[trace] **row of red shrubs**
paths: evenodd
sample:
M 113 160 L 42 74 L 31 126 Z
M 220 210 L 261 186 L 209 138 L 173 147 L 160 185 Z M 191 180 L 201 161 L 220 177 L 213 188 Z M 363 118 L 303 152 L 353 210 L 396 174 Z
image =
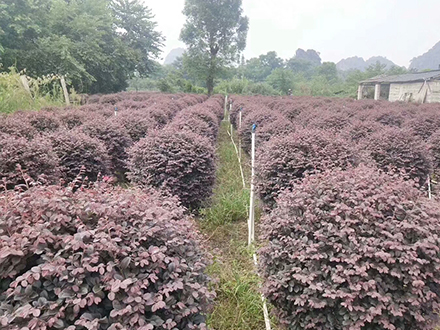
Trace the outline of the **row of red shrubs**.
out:
M 208 277 L 204 274 L 208 259 L 200 243 L 200 238 L 185 207 L 195 207 L 211 193 L 215 172 L 214 143 L 222 113 L 222 99 L 187 95 L 171 95 L 122 93 L 89 99 L 90 103 L 78 109 L 49 109 L 34 113 L 23 112 L 0 119 L 0 173 L 6 189 L 0 192 L 0 324 L 2 329 L 70 329 L 137 329 L 141 330 L 164 329 L 206 329 L 205 315 L 214 295 L 208 289 Z M 123 180 L 126 175 L 134 186 L 126 189 L 108 183 L 113 175 Z M 96 182 L 86 185 L 83 177 Z
M 242 112 L 242 127 L 239 131 L 245 148 L 249 149 L 252 124 L 257 124 L 257 189 L 267 212 L 262 221 L 262 237 L 266 243 L 261 250 L 260 268 L 264 278 L 264 292 L 284 324 L 291 330 L 314 329 L 350 330 L 381 329 L 434 329 L 437 324 L 440 305 L 440 205 L 437 199 L 427 200 L 426 181 L 440 168 L 440 106 L 339 99 L 308 98 L 235 97 L 231 119 L 237 126 L 240 108 Z

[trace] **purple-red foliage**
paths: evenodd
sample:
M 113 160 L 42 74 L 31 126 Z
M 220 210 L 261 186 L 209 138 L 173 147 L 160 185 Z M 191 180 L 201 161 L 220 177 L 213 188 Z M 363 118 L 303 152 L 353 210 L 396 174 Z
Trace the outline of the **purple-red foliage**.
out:
M 101 95 L 96 94 L 94 95 L 90 95 L 87 100 L 87 104 L 94 104 L 99 103 L 99 101 L 101 97 Z
M 381 124 L 375 121 L 369 120 L 365 120 L 353 119 L 351 123 L 344 128 L 341 132 L 342 136 L 347 138 L 354 143 L 358 143 L 369 137 L 372 134 L 383 129 L 384 129 L 384 125 Z
M 303 104 L 305 103 L 298 102 L 291 100 L 284 100 L 284 102 L 280 102 L 273 105 L 273 109 L 274 111 L 278 111 L 281 113 L 287 118 L 292 121 L 293 121 L 303 112 L 308 110 L 307 105 Z
M 313 130 L 303 129 L 290 134 L 286 136 L 275 137 L 267 142 L 257 151 L 256 168 L 256 187 L 263 202 L 269 207 L 275 206 L 275 200 L 281 191 L 289 187 L 293 183 L 302 179 L 306 174 L 310 174 L 333 168 L 340 168 L 344 169 L 357 164 L 357 158 L 350 146 L 349 142 L 330 132 L 319 130 Z
M 110 105 L 96 104 L 89 104 L 82 106 L 78 109 L 83 111 L 85 112 L 89 112 L 100 115 L 104 117 L 110 117 L 114 116 L 114 110 L 115 112 L 114 106 Z
M 55 106 L 45 106 L 47 107 L 43 107 L 39 110 L 41 111 L 46 112 L 58 112 L 63 110 L 66 108 Z
M 73 129 L 81 126 L 85 123 L 90 122 L 100 122 L 105 121 L 106 117 L 96 112 L 88 112 L 78 109 L 71 109 L 71 110 L 60 112 L 59 118 L 65 128 L 69 129 Z
M 419 137 L 415 135 L 413 131 L 408 129 L 401 129 L 394 127 L 387 127 L 369 136 L 361 145 L 361 149 L 366 151 L 367 153 L 374 161 L 379 168 L 385 171 L 403 171 L 408 178 L 417 180 L 420 185 L 424 185 L 432 169 L 432 160 L 428 149 L 428 145 Z
M 60 130 L 45 137 L 51 141 L 53 149 L 59 159 L 59 170 L 61 171 L 63 179 L 67 182 L 73 181 L 80 173 L 82 168 L 85 167 L 85 174 L 90 181 L 95 181 L 100 173 L 104 175 L 110 173 L 111 163 L 110 158 L 104 145 L 101 141 L 84 133 L 79 129 L 71 130 Z
M 125 128 L 121 126 L 110 118 L 104 121 L 99 122 L 97 121 L 92 121 L 88 122 L 82 126 L 82 131 L 88 135 L 101 141 L 104 145 L 111 159 L 111 172 L 123 175 L 126 171 L 127 150 L 133 145 L 133 141 L 128 134 Z
M 140 101 L 144 102 L 147 101 L 153 97 L 154 97 L 155 94 L 150 92 L 127 92 L 123 94 L 125 94 L 126 95 L 126 99 L 129 99 L 135 101 Z
M 148 108 L 149 104 L 149 103 L 146 102 L 136 101 L 130 99 L 126 99 L 114 105 L 117 107 L 118 111 L 132 110 L 136 110 Z
M 155 105 L 145 110 L 145 115 L 147 115 L 153 119 L 155 123 L 157 128 L 162 128 L 167 124 L 168 124 L 170 120 L 173 116 L 166 110 L 165 106 L 161 104 L 157 105 Z
M 119 102 L 123 100 L 123 96 L 120 94 L 110 94 L 106 95 L 100 96 L 99 103 L 104 104 L 109 104 L 114 105 Z M 89 102 L 90 104 L 90 101 Z
M 372 119 L 384 125 L 388 126 L 397 127 L 401 127 L 405 120 L 405 119 L 400 109 L 391 107 L 388 102 L 385 107 L 377 108 L 368 113 L 368 119 Z
M 54 132 L 58 130 L 61 126 L 61 122 L 58 117 L 58 113 L 54 112 L 39 111 L 35 112 L 27 112 L 28 121 L 38 132 L 43 133 Z
M 186 118 L 179 117 L 178 119 L 177 117 L 166 127 L 170 130 L 175 131 L 183 131 L 192 132 L 200 136 L 209 139 L 212 145 L 215 143 L 217 131 L 210 127 L 209 124 L 202 120 L 198 117 L 194 116 L 191 116 Z
M 221 95 L 216 95 L 212 96 L 207 100 L 203 103 L 203 106 L 208 109 L 217 117 L 218 121 L 222 121 L 224 114 L 224 97 Z
M 312 111 L 304 112 L 299 116 L 298 116 L 294 122 L 309 128 L 314 128 L 328 130 L 340 131 L 344 129 L 351 124 L 351 116 L 343 111 L 337 111 L 333 109 L 323 111 L 318 109 Z
M 179 112 L 173 120 L 171 124 L 172 126 L 189 128 L 191 131 L 193 126 L 193 131 L 201 135 L 209 138 L 213 141 L 215 141 L 217 137 L 219 126 L 219 121 L 215 114 L 206 108 L 205 108 L 203 103 L 202 105 L 197 105 L 186 109 Z
M 199 103 L 203 102 L 200 98 L 195 95 L 184 95 L 184 96 L 178 99 L 178 103 L 181 105 L 181 109 L 189 107 Z
M 259 129 L 260 128 L 265 127 L 275 122 L 279 121 L 283 121 L 288 122 L 288 120 L 278 113 L 271 110 L 267 107 L 261 106 L 251 112 L 245 113 L 245 110 L 243 110 L 243 116 L 241 129 L 238 129 L 238 132 L 242 140 L 243 149 L 247 152 L 249 152 L 251 147 L 252 133 L 252 128 L 255 123 Z
M 58 169 L 58 159 L 56 155 L 52 150 L 50 142 L 47 139 L 39 137 L 29 141 L 25 138 L 0 133 L 0 185 L 6 184 L 6 189 L 12 189 L 18 186 L 25 188 L 28 175 L 34 181 L 38 181 L 46 183 L 56 183 L 60 176 Z
M 430 152 L 433 160 L 433 165 L 436 170 L 440 169 L 440 128 L 433 134 L 432 134 L 428 141 L 429 147 Z
M 183 117 L 188 116 L 195 116 L 199 118 L 207 123 L 212 127 L 218 127 L 220 120 L 215 112 L 219 113 L 218 112 L 219 107 L 223 116 L 223 111 L 220 106 L 216 103 L 211 102 L 207 101 L 206 103 L 201 104 L 182 110 L 177 116 Z
M 163 114 L 164 112 L 169 122 L 181 109 L 178 104 L 174 101 L 169 99 L 162 99 L 157 102 L 156 102 L 155 106 L 147 110 L 151 111 L 155 109 L 160 109 Z
M 68 129 L 72 129 L 81 126 L 87 119 L 86 115 L 88 114 L 87 112 L 80 110 L 74 109 L 76 110 L 73 110 L 65 111 L 59 114 L 59 118 L 63 126 Z
M 125 128 L 128 133 L 133 141 L 136 142 L 145 137 L 149 134 L 149 132 L 157 128 L 157 124 L 155 120 L 145 112 L 141 110 L 136 111 L 126 111 L 119 113 L 114 120 L 120 126 Z
M 38 131 L 32 126 L 28 120 L 26 115 L 21 112 L 17 112 L 13 114 L 5 117 L 0 117 L 0 133 L 12 135 L 29 139 L 31 139 L 38 135 Z
M 424 197 L 411 183 L 402 181 L 399 177 L 391 177 L 376 170 L 362 166 L 346 171 L 332 171 L 305 178 L 302 183 L 279 198 L 277 208 L 264 218 L 262 232 L 269 245 L 260 250 L 261 259 L 260 264 L 264 281 L 264 294 L 276 308 L 282 322 L 292 330 L 315 329 L 333 330 L 398 329 L 432 329 L 437 325 L 440 300 L 440 210 L 437 204 Z
M 281 136 L 285 136 L 295 132 L 298 128 L 283 116 L 282 116 L 261 126 L 257 127 L 256 134 L 256 142 L 258 146 L 259 146 L 272 139 Z M 250 144 L 246 144 L 248 145 L 243 145 L 243 148 L 248 152 L 250 152 Z
M 213 296 L 207 288 L 208 279 L 204 272 L 207 262 L 204 254 L 199 246 L 199 238 L 196 230 L 176 198 L 167 197 L 153 191 L 144 192 L 134 189 L 115 188 L 100 184 L 92 189 L 80 189 L 74 193 L 68 188 L 54 186 L 33 188 L 22 194 L 8 193 L 0 201 L 0 308 L 0 324 L 3 329 L 17 330 L 26 328 L 35 330 L 56 329 L 90 329 L 103 330 L 130 329 L 144 330 L 149 329 L 206 329 L 204 315 Z
M 438 113 L 439 109 L 435 112 L 425 113 L 419 113 L 417 117 L 405 123 L 405 127 L 412 129 L 416 135 L 420 136 L 424 141 L 428 140 L 430 136 L 440 128 L 440 113 Z
M 128 165 L 129 172 L 128 177 L 132 182 L 141 185 L 162 188 L 179 197 L 184 206 L 193 208 L 197 207 L 210 196 L 215 179 L 215 151 L 211 141 L 197 134 L 186 130 L 178 131 L 168 128 L 151 134 L 134 145 L 128 152 L 129 156 Z

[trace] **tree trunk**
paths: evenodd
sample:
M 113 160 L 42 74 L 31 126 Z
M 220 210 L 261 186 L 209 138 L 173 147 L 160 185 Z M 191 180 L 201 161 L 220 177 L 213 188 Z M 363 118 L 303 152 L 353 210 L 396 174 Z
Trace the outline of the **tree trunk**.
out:
M 214 86 L 214 81 L 213 77 L 210 73 L 207 79 L 207 84 L 208 96 L 211 96 L 213 92 Z
M 210 47 L 210 60 L 208 72 L 207 83 L 208 95 L 211 96 L 213 92 L 214 86 L 214 78 L 216 74 L 216 60 L 217 54 L 219 49 L 217 45 Z

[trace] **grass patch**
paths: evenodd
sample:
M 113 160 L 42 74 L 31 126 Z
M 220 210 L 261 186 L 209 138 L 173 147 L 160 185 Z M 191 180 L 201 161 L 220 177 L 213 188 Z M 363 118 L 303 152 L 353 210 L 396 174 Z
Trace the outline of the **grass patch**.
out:
M 252 251 L 247 248 L 247 223 L 240 223 L 238 224 L 228 224 L 218 227 L 215 233 L 215 238 L 210 239 L 210 244 L 213 248 L 214 262 L 208 269 L 208 274 L 217 280 L 213 287 L 217 295 L 214 308 L 208 318 L 208 324 L 210 329 L 221 330 L 247 330 L 251 329 L 256 330 L 265 330 L 262 301 L 259 291 L 260 280 L 254 270 L 254 266 L 252 260 Z
M 209 227 L 211 226 L 215 227 L 226 224 L 246 220 L 248 216 L 248 209 L 250 194 L 249 190 L 243 188 L 241 173 L 239 167 L 239 163 L 234 146 L 232 144 L 227 130 L 229 124 L 223 121 L 219 134 L 219 142 L 217 154 L 219 164 L 216 176 L 217 179 L 213 195 L 207 208 L 202 209 L 200 213 L 204 221 L 204 225 Z M 250 176 L 245 173 L 245 178 Z
M 215 305 L 208 318 L 208 325 L 210 329 L 221 330 L 265 330 L 263 307 L 259 288 L 261 281 L 256 273 L 252 258 L 253 250 L 247 247 L 247 225 L 249 198 L 249 191 L 243 188 L 242 180 L 237 157 L 234 147 L 227 132 L 228 123 L 222 123 L 219 135 L 219 144 L 217 149 L 219 166 L 217 172 L 217 180 L 210 206 L 201 210 L 200 227 L 207 240 L 207 244 L 214 258 L 214 262 L 208 269 L 209 274 L 215 281 L 212 288 L 216 291 Z M 245 177 L 249 178 L 250 171 L 249 166 L 245 166 Z
M 0 113 L 12 113 L 18 110 L 38 110 L 43 107 L 48 106 L 61 106 L 65 105 L 63 95 L 58 81 L 55 76 L 50 76 L 38 79 L 32 79 L 27 77 L 30 90 L 30 94 L 25 88 L 20 79 L 21 74 L 17 72 L 14 68 L 10 68 L 9 72 L 0 72 Z

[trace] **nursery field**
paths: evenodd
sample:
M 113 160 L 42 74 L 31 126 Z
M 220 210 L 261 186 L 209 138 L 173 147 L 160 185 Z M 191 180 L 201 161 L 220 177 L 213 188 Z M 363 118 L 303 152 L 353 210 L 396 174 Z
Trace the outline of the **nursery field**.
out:
M 366 329 L 435 329 L 440 308 L 440 210 L 437 195 L 437 178 L 440 171 L 440 106 L 306 97 L 230 96 L 226 105 L 224 96 L 146 93 L 120 93 L 92 97 L 81 107 L 43 109 L 37 112 L 20 111 L 0 118 L 0 324 L 2 329 L 137 329 L 141 330 L 182 329 L 266 329 L 259 287 L 269 305 L 273 327 L 290 330 L 317 329 L 339 330 Z M 256 128 L 256 163 L 254 180 L 261 217 L 256 229 L 260 234 L 254 247 L 246 248 L 246 220 L 248 216 L 251 135 L 254 124 Z M 240 162 L 228 135 L 231 126 L 230 136 L 243 150 Z M 258 256 L 258 274 L 251 264 L 254 249 Z M 244 167 L 244 189 L 239 168 Z

